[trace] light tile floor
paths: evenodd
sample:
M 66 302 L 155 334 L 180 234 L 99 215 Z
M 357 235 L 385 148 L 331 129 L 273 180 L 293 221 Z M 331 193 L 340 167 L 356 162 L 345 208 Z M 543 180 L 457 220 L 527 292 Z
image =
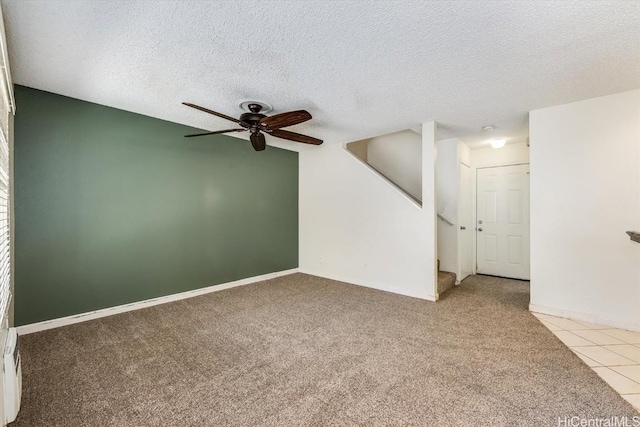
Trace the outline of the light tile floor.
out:
M 605 381 L 624 398 L 640 411 L 640 333 L 629 331 L 537 313 L 532 313 L 537 318 Z

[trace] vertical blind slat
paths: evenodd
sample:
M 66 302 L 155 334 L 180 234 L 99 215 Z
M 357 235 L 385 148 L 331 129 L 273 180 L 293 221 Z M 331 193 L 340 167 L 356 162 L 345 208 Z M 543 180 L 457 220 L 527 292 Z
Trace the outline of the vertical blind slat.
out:
M 11 281 L 10 258 L 9 211 L 9 182 L 10 178 L 9 171 L 9 149 L 8 138 L 5 137 L 9 135 L 9 117 L 10 111 L 8 107 L 10 104 L 5 91 L 0 91 L 0 190 L 0 316 L 4 317 L 7 311 L 10 298 L 10 285 Z M 6 85 L 6 76 L 1 72 L 0 84 Z

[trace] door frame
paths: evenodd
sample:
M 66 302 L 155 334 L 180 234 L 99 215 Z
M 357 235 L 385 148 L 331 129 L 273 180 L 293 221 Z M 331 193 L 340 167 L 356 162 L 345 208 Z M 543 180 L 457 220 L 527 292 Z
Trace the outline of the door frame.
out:
M 472 251 L 473 255 L 473 275 L 477 274 L 477 222 L 477 174 L 479 169 L 484 169 L 498 167 L 525 165 L 530 165 L 530 162 L 512 161 L 501 162 L 492 162 L 479 167 L 475 166 L 472 166 L 472 205 L 473 229 L 472 243 L 473 245 Z M 530 238 L 529 240 L 529 246 L 530 244 Z
M 456 281 L 456 285 L 460 285 L 462 274 L 462 231 L 460 227 L 462 223 L 460 206 L 462 182 L 461 176 L 462 174 L 462 167 L 468 167 L 471 178 L 469 200 L 470 204 L 472 224 L 468 227 L 474 226 L 476 221 L 475 218 L 476 213 L 475 204 L 475 179 L 476 169 L 471 164 L 471 162 L 460 159 L 458 162 L 458 206 L 456 230 L 457 248 L 457 269 L 456 273 L 457 277 Z M 471 243 L 473 247 L 471 252 L 472 262 L 471 275 L 476 274 L 475 241 L 475 232 L 474 232 L 471 239 Z

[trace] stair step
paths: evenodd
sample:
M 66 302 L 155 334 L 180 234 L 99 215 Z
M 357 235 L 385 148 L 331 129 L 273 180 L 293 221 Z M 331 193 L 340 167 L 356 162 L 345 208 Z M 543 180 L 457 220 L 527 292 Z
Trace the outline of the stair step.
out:
M 455 285 L 456 281 L 456 274 L 451 272 L 442 271 L 438 271 L 438 284 L 437 289 L 440 296 L 445 292 L 450 289 Z

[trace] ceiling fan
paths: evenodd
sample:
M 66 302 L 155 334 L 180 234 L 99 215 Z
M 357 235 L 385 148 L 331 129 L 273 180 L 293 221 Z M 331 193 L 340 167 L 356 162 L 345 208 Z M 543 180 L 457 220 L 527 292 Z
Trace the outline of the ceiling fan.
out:
M 308 136 L 284 130 L 282 128 L 295 125 L 310 120 L 312 117 L 310 113 L 304 110 L 300 110 L 282 113 L 271 116 L 267 116 L 260 113 L 264 106 L 258 103 L 249 103 L 247 107 L 249 111 L 242 114 L 238 120 L 234 118 L 208 109 L 191 103 L 182 102 L 185 105 L 199 110 L 225 119 L 236 123 L 241 127 L 232 129 L 186 135 L 184 137 L 193 137 L 227 133 L 249 131 L 251 144 L 256 151 L 261 151 L 266 148 L 265 133 L 269 135 L 284 139 L 308 144 L 319 145 L 323 143 L 322 140 Z

